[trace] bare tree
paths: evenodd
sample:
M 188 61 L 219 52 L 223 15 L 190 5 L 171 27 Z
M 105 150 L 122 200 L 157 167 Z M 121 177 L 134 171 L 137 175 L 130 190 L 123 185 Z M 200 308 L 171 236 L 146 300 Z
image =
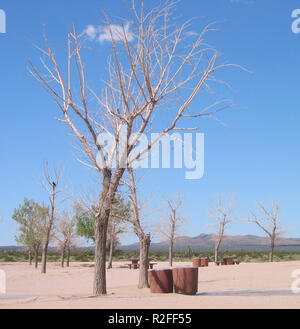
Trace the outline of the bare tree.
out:
M 67 238 L 66 243 L 66 266 L 69 267 L 70 263 L 70 257 L 71 249 L 76 247 L 76 230 L 75 232 L 76 227 L 76 223 L 73 218 L 70 224 Z
M 116 246 L 120 243 L 119 237 L 120 235 L 121 234 L 125 232 L 124 220 L 121 216 L 125 218 L 124 215 L 120 215 L 120 217 L 114 217 L 113 214 L 110 217 L 108 231 L 108 235 L 109 255 L 107 269 L 111 269 L 112 267 L 113 257 Z
M 84 163 L 102 173 L 102 190 L 99 194 L 100 208 L 96 216 L 95 233 L 95 262 L 94 295 L 106 294 L 106 246 L 108 221 L 114 198 L 125 169 L 150 150 L 153 145 L 173 130 L 197 130 L 197 126 L 192 126 L 187 123 L 187 117 L 193 121 L 202 117 L 212 117 L 225 107 L 218 107 L 223 101 L 217 101 L 209 106 L 193 112 L 189 107 L 201 89 L 210 88 L 209 82 L 217 81 L 214 75 L 216 70 L 229 65 L 216 65 L 218 53 L 204 42 L 204 35 L 212 29 L 208 26 L 200 34 L 190 33 L 190 21 L 178 27 L 171 20 L 174 16 L 172 10 L 177 2 L 165 1 L 158 7 L 146 12 L 143 0 L 137 3 L 133 0 L 130 12 L 131 16 L 130 20 L 133 31 L 130 35 L 121 21 L 121 29 L 116 29 L 107 16 L 106 27 L 112 47 L 112 54 L 107 63 L 108 77 L 103 92 L 98 94 L 88 87 L 85 64 L 82 55 L 84 35 L 78 35 L 75 28 L 68 35 L 66 64 L 60 64 L 45 35 L 45 49 L 40 49 L 45 58 L 41 59 L 44 70 L 40 70 L 30 62 L 30 72 L 40 82 L 56 103 L 61 114 L 58 120 L 69 126 L 80 143 L 83 153 L 87 159 Z M 145 147 L 132 155 L 138 143 L 140 136 L 149 132 L 155 122 L 159 123 L 159 134 Z M 117 143 L 124 137 L 122 153 L 115 147 L 108 153 L 97 137 L 100 133 L 110 135 Z M 119 161 L 113 166 L 113 159 L 117 152 Z M 99 111 L 95 109 L 94 101 L 98 101 Z M 178 125 L 184 117 L 186 126 Z M 147 237 L 144 243 L 149 244 L 151 237 Z M 168 119 L 164 114 L 166 109 L 169 113 Z M 183 89 L 187 92 L 179 96 Z
M 67 267 L 69 267 L 70 250 L 73 245 L 74 245 L 76 234 L 76 218 L 70 218 L 70 216 L 67 212 L 63 212 L 57 225 L 56 226 L 56 230 L 55 237 L 57 241 L 59 247 L 61 251 L 61 267 L 64 267 L 65 260 L 65 256 L 67 259 Z
M 47 256 L 48 248 L 51 236 L 53 232 L 53 228 L 57 209 L 56 200 L 59 194 L 63 191 L 65 187 L 60 187 L 61 181 L 63 175 L 63 171 L 61 169 L 57 170 L 55 168 L 53 175 L 50 174 L 47 161 L 44 164 L 43 180 L 41 182 L 42 185 L 49 194 L 50 210 L 49 218 L 48 222 L 46 226 L 44 239 L 43 243 L 42 260 L 42 268 L 41 273 L 46 273 Z
M 116 227 L 116 223 L 114 220 L 111 222 L 111 226 L 109 230 L 108 231 L 109 252 L 109 257 L 108 262 L 107 269 L 111 269 L 112 267 L 113 255 L 115 247 L 116 240 L 117 238 Z
M 121 182 L 129 188 L 129 196 L 131 203 L 131 215 L 124 219 L 132 224 L 134 232 L 137 236 L 139 240 L 140 246 L 139 277 L 138 288 L 149 288 L 148 278 L 149 258 L 149 252 L 151 241 L 151 237 L 150 233 L 146 233 L 141 220 L 141 209 L 142 205 L 138 202 L 137 191 L 137 183 L 135 178 L 133 168 L 128 168 L 129 179 L 128 183 L 124 178 Z
M 270 245 L 269 262 L 273 262 L 273 256 L 276 240 L 282 233 L 278 226 L 278 220 L 279 206 L 277 202 L 273 202 L 271 208 L 267 209 L 263 203 L 259 202 L 257 206 L 258 211 L 258 215 L 252 212 L 252 217 L 248 221 L 255 224 L 266 233 L 270 240 Z
M 228 201 L 226 200 L 220 195 L 217 199 L 213 208 L 209 210 L 209 217 L 216 221 L 216 224 L 215 224 L 217 232 L 215 240 L 215 262 L 219 261 L 218 260 L 218 255 L 220 246 L 225 237 L 225 230 L 229 223 L 233 221 L 232 215 L 234 210 L 234 206 L 235 202 L 233 198 L 232 199 Z
M 179 214 L 179 211 L 182 206 L 183 202 L 182 196 L 178 196 L 175 200 L 169 199 L 166 200 L 168 205 L 169 210 L 169 214 L 163 221 L 159 223 L 158 228 L 158 232 L 161 236 L 169 241 L 169 264 L 172 268 L 173 262 L 173 250 L 175 239 L 178 235 L 178 231 L 182 225 L 185 221 L 185 218 Z

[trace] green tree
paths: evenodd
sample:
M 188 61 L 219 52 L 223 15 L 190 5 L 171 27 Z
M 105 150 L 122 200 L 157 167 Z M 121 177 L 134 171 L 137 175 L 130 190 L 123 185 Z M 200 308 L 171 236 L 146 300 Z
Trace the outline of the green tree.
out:
M 29 255 L 29 259 L 30 265 L 32 262 L 32 254 L 34 254 L 35 262 L 35 268 L 39 267 L 38 266 L 38 260 L 39 250 L 43 240 L 46 225 L 49 214 L 49 208 L 34 201 L 25 198 L 24 203 L 14 210 L 12 218 L 18 223 L 18 230 L 19 234 L 16 238 L 17 243 L 27 248 Z
M 124 220 L 130 217 L 130 204 L 125 201 L 120 195 L 117 195 L 114 200 L 111 213 L 109 218 L 108 227 L 107 249 L 109 249 L 109 255 L 108 268 L 112 267 L 113 254 L 116 247 L 120 242 L 119 235 L 126 232 Z M 95 242 L 95 223 L 96 215 L 98 208 L 95 204 L 89 209 L 85 209 L 81 206 L 77 204 L 75 207 L 75 216 L 77 220 L 77 235 L 85 238 L 89 241 Z
M 95 222 L 95 211 L 92 209 L 84 209 L 80 206 L 76 206 L 75 212 L 75 216 L 77 221 L 77 234 L 78 236 L 86 238 L 87 241 L 92 241 L 94 244 L 95 240 L 95 232 L 94 228 Z

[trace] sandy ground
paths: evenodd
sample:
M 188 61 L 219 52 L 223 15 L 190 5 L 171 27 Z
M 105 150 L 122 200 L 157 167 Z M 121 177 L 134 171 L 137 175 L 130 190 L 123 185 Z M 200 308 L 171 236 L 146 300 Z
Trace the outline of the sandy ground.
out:
M 0 294 L 0 308 L 90 308 L 133 309 L 148 308 L 153 309 L 166 308 L 173 309 L 180 308 L 195 309 L 212 308 L 300 308 L 300 294 L 294 294 L 291 290 L 291 285 L 294 280 L 291 275 L 293 271 L 300 268 L 300 262 L 283 262 L 281 263 L 248 263 L 231 266 L 216 266 L 212 264 L 206 268 L 199 268 L 198 294 L 194 296 L 189 296 L 173 294 L 151 294 L 148 289 L 137 290 L 138 271 L 119 267 L 124 263 L 114 263 L 114 268 L 108 271 L 107 277 L 108 295 L 95 298 L 91 296 L 93 277 L 93 268 L 87 263 L 72 263 L 70 268 L 60 268 L 58 264 L 49 263 L 47 274 L 42 274 L 27 264 L 17 263 L 0 263 L 0 268 L 6 272 L 7 286 L 6 294 Z M 156 268 L 166 268 L 168 263 L 159 263 Z M 175 263 L 174 266 L 192 265 L 189 263 Z

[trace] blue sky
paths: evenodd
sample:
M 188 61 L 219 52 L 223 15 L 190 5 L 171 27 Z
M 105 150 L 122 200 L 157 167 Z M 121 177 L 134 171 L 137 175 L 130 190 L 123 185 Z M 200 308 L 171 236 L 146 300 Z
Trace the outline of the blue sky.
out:
M 208 206 L 219 193 L 229 196 L 234 195 L 237 200 L 237 216 L 245 217 L 255 205 L 256 200 L 280 200 L 281 223 L 289 237 L 300 237 L 299 207 L 300 157 L 298 149 L 300 134 L 299 90 L 300 62 L 300 34 L 293 34 L 291 30 L 292 19 L 291 14 L 293 10 L 300 7 L 299 1 L 269 0 L 238 1 L 222 0 L 183 0 L 176 5 L 179 21 L 198 16 L 192 29 L 199 32 L 206 23 L 218 21 L 218 31 L 208 35 L 208 41 L 220 51 L 225 61 L 245 66 L 252 73 L 230 68 L 221 75 L 234 89 L 225 92 L 238 106 L 219 115 L 227 127 L 208 119 L 202 121 L 201 132 L 205 132 L 205 174 L 202 179 L 193 181 L 184 180 L 184 170 L 149 169 L 140 187 L 141 195 L 173 195 L 179 191 L 185 196 L 184 213 L 188 215 L 188 222 L 184 234 L 195 235 L 212 230 L 207 225 L 210 221 L 207 215 Z M 49 163 L 64 166 L 68 174 L 68 194 L 78 195 L 94 182 L 90 172 L 74 159 L 75 151 L 72 147 L 73 140 L 68 130 L 54 119 L 57 114 L 56 106 L 26 70 L 27 60 L 39 61 L 39 53 L 31 44 L 42 45 L 42 26 L 45 25 L 51 45 L 59 52 L 65 45 L 66 34 L 74 22 L 79 31 L 83 31 L 88 25 L 101 25 L 104 10 L 114 16 L 123 16 L 127 1 L 116 0 L 58 1 L 22 1 L 2 0 L 0 8 L 5 10 L 7 18 L 7 34 L 0 34 L 0 144 L 2 160 L 0 174 L 0 215 L 5 219 L 0 225 L 0 245 L 14 244 L 15 226 L 11 218 L 12 212 L 26 197 L 47 202 L 47 196 L 38 184 L 42 171 L 43 160 L 48 159 Z M 103 64 L 108 51 L 107 43 L 89 43 L 93 56 L 89 66 L 94 68 L 93 80 L 95 84 L 104 77 Z M 229 234 L 262 234 L 257 228 L 246 223 L 232 223 Z M 135 241 L 134 237 L 130 236 L 124 242 Z M 160 204 L 157 197 L 153 204 Z

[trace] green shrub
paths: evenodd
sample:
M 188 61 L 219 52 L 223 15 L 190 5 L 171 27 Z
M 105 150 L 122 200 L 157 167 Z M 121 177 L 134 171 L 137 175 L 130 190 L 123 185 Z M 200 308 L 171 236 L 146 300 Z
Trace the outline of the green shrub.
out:
M 237 252 L 223 251 L 219 253 L 219 260 L 225 257 L 233 257 L 240 260 L 242 262 L 268 262 L 269 256 L 269 252 Z M 193 257 L 209 257 L 212 262 L 214 259 L 214 252 L 200 252 L 188 250 L 188 251 L 181 252 L 175 251 L 173 260 L 176 262 L 190 262 Z M 0 262 L 28 262 L 28 253 L 24 251 L 2 251 L 0 253 Z M 70 261 L 73 262 L 94 262 L 94 250 L 86 248 L 88 249 L 71 250 Z M 300 260 L 300 252 L 274 252 L 274 262 L 287 261 L 293 261 Z M 116 250 L 113 259 L 115 261 L 129 261 L 133 258 L 139 258 L 139 251 L 131 251 L 133 252 Z M 150 252 L 150 257 L 156 262 L 168 261 L 168 252 L 154 251 L 156 252 Z M 47 258 L 49 262 L 58 262 L 60 259 L 60 252 L 50 250 Z M 41 253 L 38 260 L 41 261 Z

